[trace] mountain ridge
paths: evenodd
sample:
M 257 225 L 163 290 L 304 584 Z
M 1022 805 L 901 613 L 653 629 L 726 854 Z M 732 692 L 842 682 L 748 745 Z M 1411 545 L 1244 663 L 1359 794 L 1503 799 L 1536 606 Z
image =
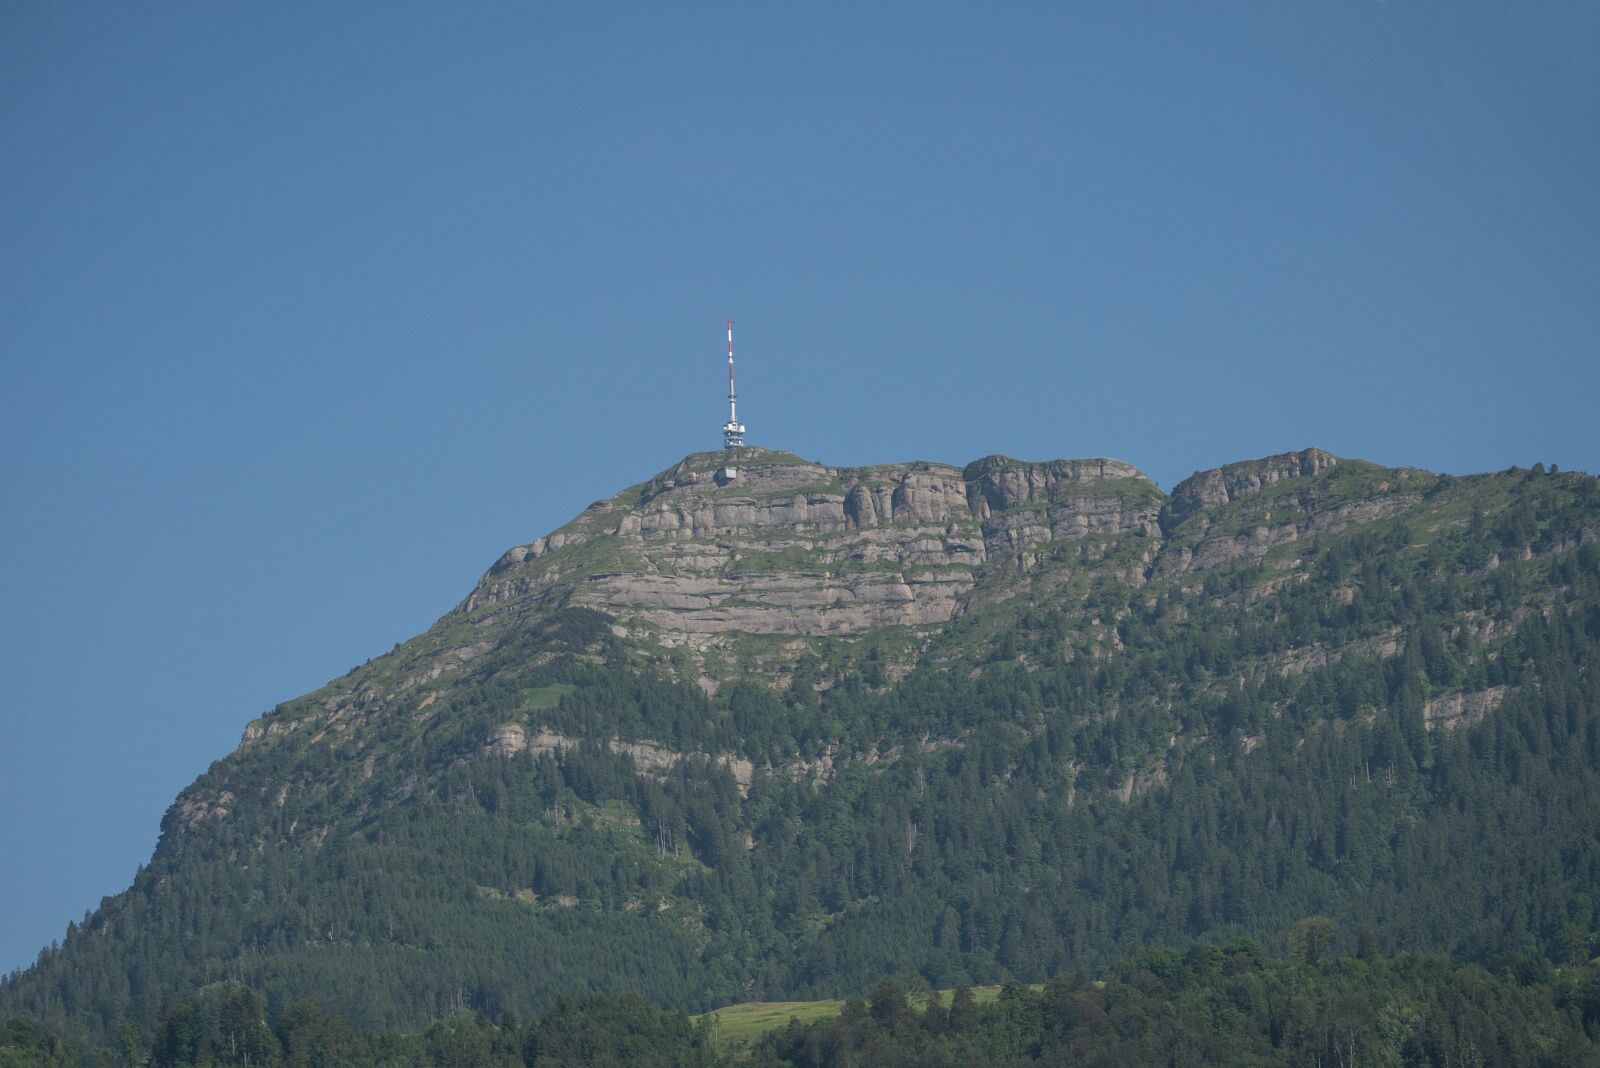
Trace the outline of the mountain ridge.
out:
M 1170 497 L 1132 464 L 1107 458 L 1024 461 L 994 453 L 960 467 L 925 460 L 834 469 L 787 453 L 755 447 L 690 454 L 651 478 L 594 503 L 553 532 L 503 553 L 444 621 L 457 617 L 489 630 L 503 613 L 518 607 L 536 614 L 554 605 L 591 607 L 613 616 L 623 635 L 642 625 L 669 643 L 709 649 L 729 633 L 786 634 L 797 638 L 856 637 L 875 627 L 941 625 L 960 615 L 976 583 L 960 573 L 996 557 L 1024 573 L 1036 563 L 1040 544 L 1124 532 L 1164 543 L 1172 529 L 1193 516 L 1252 496 L 1291 477 L 1313 477 L 1338 465 L 1341 460 L 1315 447 L 1197 472 L 1178 484 Z M 741 556 L 733 535 L 754 527 L 801 533 L 808 545 L 781 538 L 770 570 Z M 1286 536 L 1251 528 L 1242 551 L 1215 538 L 1201 544 L 1196 568 L 1262 553 Z M 679 558 L 680 568 L 633 556 L 623 564 L 594 546 L 653 539 Z M 1161 548 L 1142 551 L 1122 577 L 1143 584 L 1158 561 Z M 831 554 L 814 544 L 861 531 L 884 536 L 864 549 L 858 540 Z M 809 589 L 767 581 L 769 575 L 794 575 L 794 562 L 808 556 L 818 570 L 800 572 Z M 484 650 L 480 639 L 464 642 L 445 655 L 467 664 Z M 732 566 L 734 579 L 716 588 L 704 573 Z M 246 728 L 246 742 L 273 733 L 273 725 L 254 722 Z M 1078 505 L 1085 500 L 1103 525 L 1093 530 Z M 741 477 L 724 483 L 716 472 L 737 466 Z M 701 670 L 699 683 L 713 693 L 719 682 Z M 977 590 L 989 599 L 1015 590 Z M 436 677 L 446 670 L 436 663 L 423 672 Z M 1064 503 L 1058 518 L 1047 509 Z
M 1314 911 L 1377 927 L 1382 944 L 1457 949 L 1555 941 L 1563 924 L 1600 927 L 1597 905 L 1575 888 L 1600 876 L 1600 716 L 1593 671 L 1600 634 L 1600 490 L 1592 476 L 1536 470 L 1457 478 L 1301 450 L 1195 473 L 1168 493 L 1117 460 L 923 462 L 840 469 L 753 448 L 691 456 L 587 509 L 552 533 L 502 554 L 467 596 L 420 636 L 247 724 L 240 745 L 178 795 L 150 864 L 34 967 L 0 984 L 0 1005 L 102 1036 L 117 1018 L 153 1019 L 160 997 L 227 975 L 247 977 L 272 999 L 310 991 L 362 1027 L 417 1024 L 459 1003 L 529 1012 L 564 990 L 630 987 L 686 1008 L 761 996 L 841 992 L 898 973 L 940 984 L 997 977 L 1035 978 L 1114 957 L 1127 943 L 1275 933 Z M 1430 882 L 1481 882 L 1483 893 L 1440 897 Z

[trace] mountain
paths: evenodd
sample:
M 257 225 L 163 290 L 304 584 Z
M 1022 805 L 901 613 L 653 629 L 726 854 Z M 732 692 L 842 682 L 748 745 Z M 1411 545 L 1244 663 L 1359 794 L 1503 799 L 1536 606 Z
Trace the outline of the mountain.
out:
M 948 986 L 1103 967 L 1140 942 L 1177 946 L 1247 934 L 1276 946 L 1302 917 L 1328 915 L 1338 948 L 1437 949 L 1484 961 L 1514 951 L 1557 955 L 1600 929 L 1600 486 L 1592 476 L 1542 468 L 1457 478 L 1303 451 L 1201 471 L 1166 494 L 1130 464 L 1104 459 L 1028 463 L 994 455 L 961 468 L 922 462 L 842 469 L 754 448 L 693 455 L 497 560 L 465 599 L 424 634 L 246 725 L 242 742 L 175 800 L 150 864 L 31 967 L 0 984 L 0 1018 L 20 1012 L 98 1042 L 123 1019 L 150 1022 L 164 999 L 232 979 L 261 990 L 276 1007 L 307 993 L 360 1027 L 414 1026 L 460 1006 L 531 1014 L 563 993 L 628 989 L 685 1009 L 760 998 L 860 992 L 891 975 Z

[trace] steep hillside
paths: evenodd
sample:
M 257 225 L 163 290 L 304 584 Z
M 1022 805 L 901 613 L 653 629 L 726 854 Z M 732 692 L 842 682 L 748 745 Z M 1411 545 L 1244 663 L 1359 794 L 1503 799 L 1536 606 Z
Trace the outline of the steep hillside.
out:
M 1252 935 L 1270 942 L 1311 912 L 1333 916 L 1340 939 L 1483 956 L 1510 948 L 1544 951 L 1600 928 L 1600 702 L 1593 671 L 1600 634 L 1600 488 L 1591 476 L 1526 470 L 1458 479 L 1346 460 L 1313 449 L 1198 473 L 1167 495 L 1131 466 L 1111 459 L 827 468 L 778 451 L 696 454 L 499 559 L 466 599 L 425 634 L 248 725 L 241 745 L 179 796 L 150 866 L 0 993 L 0 1013 L 20 1010 L 94 1038 L 119 1018 L 151 1019 L 162 997 L 232 977 L 280 999 L 309 992 L 360 1026 L 413 1025 L 460 1005 L 531 1012 L 561 992 L 629 988 L 681 1007 L 865 989 L 886 975 L 920 976 L 937 987 L 1096 968 L 1132 944 Z

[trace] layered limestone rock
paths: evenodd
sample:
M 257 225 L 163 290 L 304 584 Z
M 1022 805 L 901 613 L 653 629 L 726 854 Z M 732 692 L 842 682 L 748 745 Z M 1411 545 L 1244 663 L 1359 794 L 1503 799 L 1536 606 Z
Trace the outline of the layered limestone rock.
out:
M 1349 494 L 1339 492 L 1337 475 L 1349 471 L 1336 456 L 1314 448 L 1199 472 L 1177 485 L 1158 518 L 1165 541 L 1156 574 L 1165 577 L 1200 571 L 1242 559 L 1257 560 L 1290 543 L 1395 515 L 1417 503 L 1416 471 L 1387 472 L 1395 478 L 1361 485 Z M 1355 474 L 1380 475 L 1386 470 L 1354 461 Z
M 1079 539 L 1093 534 L 1159 536 L 1158 516 L 1164 496 L 1146 476 L 1131 465 L 1113 459 L 1061 460 L 1039 463 L 1021 463 L 1002 456 L 991 456 L 971 463 L 962 472 L 968 488 L 968 509 L 983 520 L 986 554 L 994 558 L 1009 557 L 1025 563 L 1028 550 L 1052 541 Z
M 1032 574 L 1047 564 L 1051 573 L 1033 592 L 1068 586 L 1074 574 L 1118 549 L 1111 577 L 1133 585 L 1183 576 L 1234 561 L 1261 559 L 1292 543 L 1396 514 L 1418 501 L 1421 473 L 1390 470 L 1309 449 L 1199 472 L 1182 482 L 1169 498 L 1134 466 L 1110 458 L 1027 462 L 991 455 L 961 467 L 925 462 L 838 469 L 779 452 L 749 447 L 737 453 L 695 453 L 649 481 L 599 503 L 556 532 L 504 554 L 461 608 L 473 621 L 490 625 L 557 602 L 601 609 L 627 627 L 646 627 L 670 642 L 726 633 L 850 637 L 883 627 L 938 625 L 959 616 L 979 594 L 990 603 L 1023 591 Z M 1276 554 L 1274 566 L 1295 567 L 1293 548 Z M 1081 551 L 1062 551 L 1071 542 L 1086 543 Z
M 1219 507 L 1233 501 L 1258 494 L 1268 488 L 1286 480 L 1313 477 L 1337 465 L 1338 458 L 1319 449 L 1311 448 L 1300 452 L 1279 454 L 1259 460 L 1238 462 L 1214 469 L 1198 472 L 1175 487 L 1163 513 L 1164 524 L 1169 530 L 1197 512 Z
M 613 736 L 605 742 L 609 750 L 628 759 L 639 769 L 660 773 L 670 770 L 682 761 L 698 759 L 727 767 L 734 780 L 741 789 L 747 789 L 753 780 L 755 766 L 753 762 L 732 753 L 683 753 L 647 740 L 627 741 Z M 520 724 L 508 723 L 497 727 L 488 738 L 481 752 L 508 757 L 530 750 L 534 757 L 549 753 L 558 755 L 565 750 L 578 748 L 583 741 L 543 727 L 531 732 Z
M 1160 490 L 1132 465 L 1105 459 L 1024 463 L 995 455 L 960 468 L 925 462 L 857 468 L 831 468 L 784 454 L 750 447 L 737 454 L 737 475 L 726 473 L 734 461 L 725 453 L 695 454 L 644 484 L 595 505 L 561 530 L 504 554 L 462 607 L 470 617 L 489 617 L 559 592 L 563 602 L 600 609 L 631 625 L 687 635 L 729 632 L 850 636 L 881 627 L 938 624 L 957 616 L 982 567 L 994 560 L 1025 568 L 1045 543 L 1104 535 L 1159 536 Z

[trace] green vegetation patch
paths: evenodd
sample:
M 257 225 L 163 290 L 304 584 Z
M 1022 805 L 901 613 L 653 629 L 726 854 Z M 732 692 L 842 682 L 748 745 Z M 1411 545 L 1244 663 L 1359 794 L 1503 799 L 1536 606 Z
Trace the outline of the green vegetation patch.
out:
M 1060 503 L 1080 498 L 1118 497 L 1139 500 L 1164 501 L 1167 495 L 1153 482 L 1143 477 L 1127 477 L 1123 478 L 1098 479 L 1080 482 L 1058 482 L 1051 489 L 1052 503 Z
M 834 999 L 812 1001 L 750 1002 L 724 1007 L 693 1018 L 697 1020 L 709 1019 L 715 1021 L 715 1033 L 718 1043 L 725 1046 L 748 1045 L 768 1032 L 785 1026 L 792 1020 L 797 1020 L 803 1025 L 838 1016 L 843 1009 L 844 1000 Z
M 746 1002 L 723 1007 L 691 1018 L 696 1021 L 714 1021 L 714 1035 L 718 1045 L 726 1049 L 752 1044 L 767 1033 L 787 1026 L 792 1019 L 803 1026 L 839 1017 L 846 1003 L 844 999 L 823 999 L 811 1001 Z M 906 1001 L 912 1009 L 921 1012 L 935 999 L 947 1010 L 953 1001 L 954 988 L 911 994 Z M 994 1004 L 999 1000 L 1003 987 L 998 985 L 971 987 L 975 1004 L 981 1006 Z M 1026 988 L 1035 992 L 1044 990 L 1044 984 L 1031 984 Z
M 526 691 L 523 708 L 532 711 L 546 711 L 557 707 L 562 698 L 576 691 L 576 685 L 569 683 L 553 683 Z

